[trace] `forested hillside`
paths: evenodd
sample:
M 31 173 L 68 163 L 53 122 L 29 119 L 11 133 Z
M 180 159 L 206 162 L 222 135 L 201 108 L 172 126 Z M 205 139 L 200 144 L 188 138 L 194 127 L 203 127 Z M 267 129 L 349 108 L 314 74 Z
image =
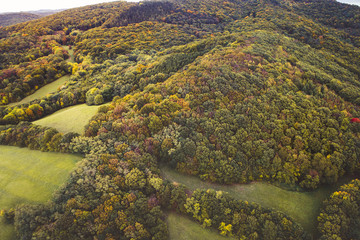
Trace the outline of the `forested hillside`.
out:
M 22 12 L 8 13 L 1 13 L 0 16 L 0 27 L 4 27 L 14 25 L 20 23 L 26 22 L 32 20 L 38 19 L 42 17 L 50 15 L 62 11 L 60 10 L 41 10 L 37 11 Z
M 313 233 L 308 233 L 290 217 L 273 209 L 266 209 L 256 204 L 235 200 L 225 193 L 208 190 L 190 190 L 185 186 L 170 182 L 160 176 L 159 164 L 163 164 L 183 173 L 198 176 L 201 180 L 223 184 L 235 184 L 261 181 L 309 191 L 324 185 L 336 184 L 343 176 L 358 176 L 360 168 L 360 79 L 360 7 L 342 4 L 332 0 L 171 0 L 167 1 L 147 1 L 138 3 L 116 2 L 71 9 L 33 21 L 0 29 L 0 125 L 0 143 L 47 151 L 79 153 L 85 155 L 65 185 L 56 192 L 51 202 L 44 205 L 23 205 L 3 212 L 8 222 L 14 223 L 20 239 L 168 239 L 165 212 L 174 211 L 187 215 L 207 228 L 218 229 L 220 234 L 245 239 L 311 239 Z M 29 123 L 53 113 L 60 109 L 82 103 L 93 105 L 103 105 L 87 125 L 84 134 L 62 133 L 55 129 L 42 127 Z M 353 239 L 359 232 L 350 233 L 341 221 L 331 222 L 338 230 L 333 233 L 327 229 L 331 211 L 326 206 L 319 218 L 322 239 Z M 42 87 L 66 75 L 71 79 L 55 92 L 23 104 L 14 104 Z M 331 205 L 334 197 L 335 192 L 324 205 Z M 359 228 L 359 221 L 354 221 L 350 228 Z M 359 189 L 354 182 L 349 188 Z M 348 215 L 359 212 L 346 210 Z M 345 219 L 356 219 L 355 215 Z
M 41 16 L 35 14 L 29 13 L 22 12 L 18 13 L 8 13 L 0 14 L 0 27 L 3 27 L 13 25 L 19 23 L 28 21 L 40 18 Z

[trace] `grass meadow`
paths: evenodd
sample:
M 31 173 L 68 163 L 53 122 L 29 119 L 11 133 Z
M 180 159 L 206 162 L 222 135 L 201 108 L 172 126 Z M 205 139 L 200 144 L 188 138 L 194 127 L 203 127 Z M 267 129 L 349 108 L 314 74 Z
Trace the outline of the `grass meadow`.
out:
M 243 200 L 250 202 L 254 202 L 259 204 L 263 207 L 276 210 L 284 213 L 291 217 L 305 228 L 309 232 L 316 235 L 317 219 L 322 203 L 337 187 L 323 187 L 315 191 L 309 192 L 305 192 L 289 191 L 264 182 L 255 182 L 248 184 L 244 184 L 224 185 L 208 183 L 203 181 L 197 177 L 185 175 L 167 167 L 163 167 L 162 172 L 163 176 L 170 181 L 180 183 L 185 185 L 191 189 L 207 189 L 211 188 L 217 190 L 221 190 L 227 192 L 236 199 Z
M 43 126 L 52 127 L 63 133 L 71 132 L 75 132 L 80 134 L 84 134 L 84 127 L 89 121 L 97 112 L 99 106 L 89 106 L 85 104 L 73 106 L 66 108 L 62 109 L 50 115 L 39 120 L 33 121 L 34 124 Z
M 19 204 L 26 203 L 43 203 L 51 199 L 53 192 L 69 178 L 70 171 L 75 167 L 76 162 L 80 161 L 82 156 L 68 154 L 43 152 L 10 146 L 4 146 L 0 145 L 0 209 L 7 209 L 12 208 Z M 0 217 L 0 240 L 10 240 L 15 239 L 13 227 L 5 224 Z
M 20 101 L 18 102 L 8 104 L 8 106 L 13 106 L 31 102 L 32 101 L 36 99 L 40 99 L 46 96 L 47 94 L 55 92 L 70 79 L 70 75 L 66 75 L 44 86 L 39 89 L 34 93 L 26 97 Z M 69 48 L 68 46 L 63 46 L 63 48 L 67 50 L 70 56 L 67 62 L 71 62 L 74 63 L 74 50 Z
M 70 76 L 68 75 L 66 75 L 42 87 L 32 94 L 26 97 L 20 101 L 18 102 L 8 104 L 8 106 L 13 106 L 28 103 L 36 99 L 40 99 L 44 97 L 48 94 L 56 91 L 69 80 Z
M 74 50 L 69 48 L 69 46 L 62 46 L 64 49 L 68 51 L 70 57 L 68 57 L 70 58 L 65 61 L 70 62 L 74 63 L 75 62 L 74 57 Z
M 170 213 L 167 218 L 168 229 L 169 229 L 170 240 L 234 240 L 234 238 L 222 236 L 214 229 L 204 228 L 199 224 L 191 220 L 184 216 L 174 213 Z

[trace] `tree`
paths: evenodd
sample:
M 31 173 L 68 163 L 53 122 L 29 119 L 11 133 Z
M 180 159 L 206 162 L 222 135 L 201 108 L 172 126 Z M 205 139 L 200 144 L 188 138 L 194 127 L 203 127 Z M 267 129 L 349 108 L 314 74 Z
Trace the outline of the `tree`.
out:
M 142 189 L 146 185 L 146 181 L 145 176 L 143 172 L 136 168 L 133 168 L 125 177 L 125 183 L 129 189 Z

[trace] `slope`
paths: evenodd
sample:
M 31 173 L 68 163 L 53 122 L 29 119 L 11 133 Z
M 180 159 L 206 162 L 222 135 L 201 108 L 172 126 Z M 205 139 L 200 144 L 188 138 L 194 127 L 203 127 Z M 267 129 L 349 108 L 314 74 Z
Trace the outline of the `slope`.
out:
M 8 13 L 0 14 L 0 26 L 4 27 L 7 26 L 13 25 L 19 23 L 28 21 L 40 18 L 41 16 L 35 14 L 22 12 L 20 13 Z
M 70 10 L 26 24 L 22 24 L 1 30 L 2 58 L 2 101 L 16 101 L 36 88 L 53 80 L 56 75 L 72 74 L 69 83 L 58 92 L 28 104 L 2 108 L 0 116 L 3 124 L 38 119 L 66 107 L 81 103 L 96 105 L 109 101 L 89 123 L 83 137 L 66 138 L 71 144 L 60 145 L 62 150 L 87 154 L 67 184 L 56 196 L 53 205 L 46 206 L 42 221 L 37 221 L 41 209 L 26 210 L 19 207 L 15 213 L 15 221 L 19 234 L 26 239 L 33 237 L 66 239 L 75 236 L 82 238 L 167 239 L 167 233 L 162 210 L 172 210 L 187 214 L 204 226 L 218 229 L 222 235 L 235 235 L 240 238 L 297 239 L 308 239 L 308 234 L 290 218 L 278 212 L 265 209 L 258 205 L 232 199 L 229 195 L 213 191 L 189 190 L 161 179 L 158 163 L 162 162 L 179 171 L 194 175 L 204 180 L 224 184 L 250 182 L 256 180 L 281 183 L 313 190 L 324 184 L 334 184 L 341 176 L 359 173 L 359 126 L 349 122 L 351 118 L 359 116 L 360 92 L 360 52 L 357 46 L 357 25 L 352 25 L 349 31 L 336 25 L 325 26 L 322 16 L 310 13 L 317 7 L 304 1 L 282 0 L 185 1 L 104 4 Z M 2 141 L 16 144 L 27 131 L 21 124 L 1 131 Z M 41 143 L 45 149 L 59 149 L 55 143 L 62 142 L 62 134 L 51 135 L 49 130 Z M 76 64 L 68 60 L 68 49 L 60 47 L 65 44 L 73 47 Z M 320 6 L 330 13 L 333 1 L 322 1 Z M 353 15 L 357 16 L 359 9 L 346 6 Z M 18 47 L 10 44 L 16 39 L 21 43 Z

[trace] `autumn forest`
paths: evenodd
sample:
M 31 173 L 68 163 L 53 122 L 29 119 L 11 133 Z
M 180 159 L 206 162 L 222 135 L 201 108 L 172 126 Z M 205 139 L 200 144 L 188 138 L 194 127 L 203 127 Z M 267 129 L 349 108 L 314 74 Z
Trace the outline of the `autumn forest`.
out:
M 0 144 L 40 151 L 73 154 L 81 157 L 64 181 L 46 202 L 20 202 L 11 207 L 3 206 L 1 200 L 8 190 L 0 188 L 0 221 L 12 227 L 17 239 L 116 239 L 121 240 L 170 239 L 168 214 L 185 217 L 204 229 L 231 239 L 303 239 L 340 240 L 360 239 L 360 50 L 360 7 L 328 0 L 169 0 L 168 1 L 114 2 L 71 9 L 30 21 L 0 28 Z M 288 191 L 306 194 L 325 188 L 332 188 L 331 193 L 324 195 L 310 229 L 294 216 L 279 209 L 262 206 L 261 202 L 241 200 L 224 191 L 199 188 L 169 180 L 164 176 L 163 169 L 170 169 L 182 175 L 220 186 L 233 186 L 262 183 Z M 53 125 L 37 124 L 57 113 L 83 104 L 99 107 L 90 119 L 69 121 L 65 125 L 84 124 L 79 131 L 65 131 Z M 40 96 L 39 91 L 62 79 L 56 88 Z

